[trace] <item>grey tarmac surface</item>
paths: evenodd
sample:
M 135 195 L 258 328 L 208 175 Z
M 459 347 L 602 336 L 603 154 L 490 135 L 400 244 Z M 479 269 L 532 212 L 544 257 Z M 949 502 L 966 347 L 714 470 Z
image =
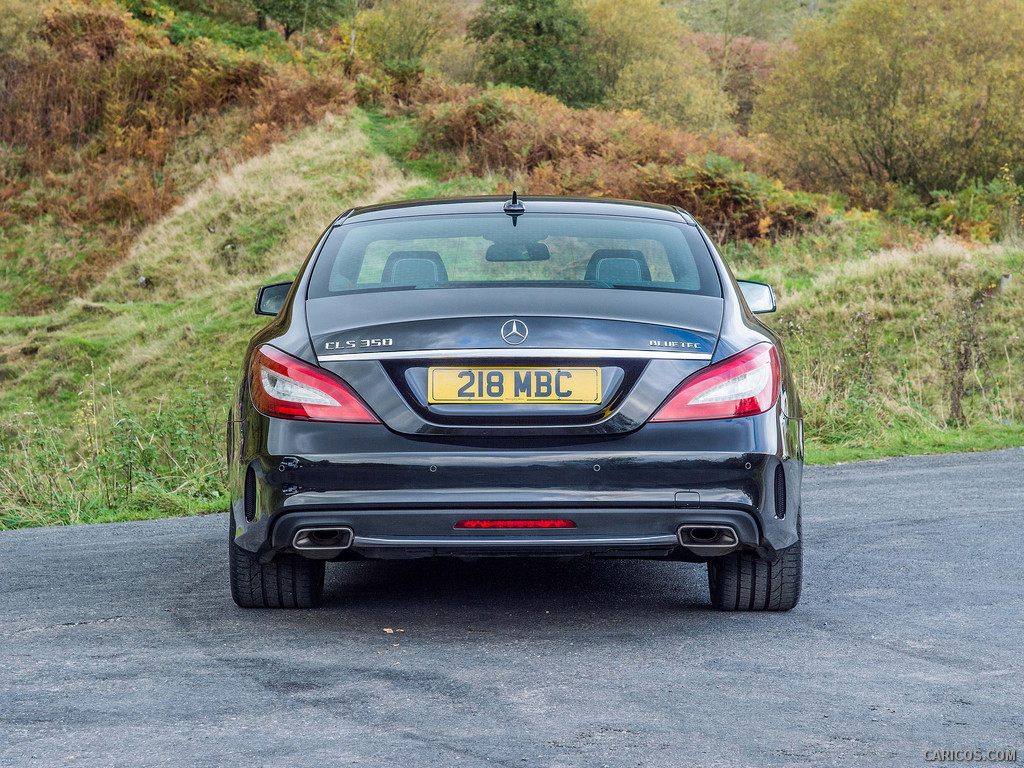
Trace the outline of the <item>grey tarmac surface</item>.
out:
M 328 566 L 326 608 L 309 612 L 244 611 L 233 606 L 227 590 L 226 516 L 0 533 L 0 766 L 70 766 L 486 766 L 919 766 L 931 749 L 1015 749 L 1024 763 L 1024 579 L 1019 542 L 1024 518 L 1024 449 L 988 453 L 911 458 L 807 469 L 804 500 L 806 555 L 805 592 L 801 603 L 791 614 L 727 615 L 710 610 L 703 566 L 627 561 L 391 562 Z

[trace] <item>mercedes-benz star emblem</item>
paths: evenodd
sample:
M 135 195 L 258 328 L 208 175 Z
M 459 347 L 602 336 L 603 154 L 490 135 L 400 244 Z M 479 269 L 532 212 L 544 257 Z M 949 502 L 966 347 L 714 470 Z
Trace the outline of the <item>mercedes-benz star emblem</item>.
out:
M 528 329 L 525 323 L 516 319 L 512 319 L 504 323 L 501 329 L 501 335 L 504 341 L 511 345 L 518 345 L 524 342 L 528 335 Z

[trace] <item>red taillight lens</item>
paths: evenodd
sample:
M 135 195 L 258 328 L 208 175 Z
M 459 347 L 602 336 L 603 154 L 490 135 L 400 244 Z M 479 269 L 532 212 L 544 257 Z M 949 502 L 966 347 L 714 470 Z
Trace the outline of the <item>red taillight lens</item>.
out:
M 772 344 L 765 342 L 750 348 L 692 376 L 681 384 L 656 413 L 652 421 L 677 421 L 733 418 L 764 413 L 775 404 L 780 389 L 780 364 L 777 351 Z
M 266 415 L 280 418 L 319 421 L 374 423 L 379 421 L 369 409 L 349 388 L 344 382 L 324 370 L 286 354 L 270 346 L 263 345 L 254 352 L 249 377 L 251 395 L 256 408 Z
M 560 519 L 538 519 L 534 520 L 461 520 L 454 527 L 458 529 L 501 529 L 524 528 L 577 528 L 576 524 L 572 520 Z

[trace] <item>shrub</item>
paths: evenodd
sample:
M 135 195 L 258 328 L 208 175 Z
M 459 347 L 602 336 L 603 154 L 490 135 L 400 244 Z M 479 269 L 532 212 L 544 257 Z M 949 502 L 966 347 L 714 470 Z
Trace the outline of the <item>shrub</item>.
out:
M 796 55 L 780 63 L 758 104 L 757 124 L 775 138 L 777 148 L 810 187 L 837 186 L 860 200 L 874 201 L 887 182 L 909 185 L 921 196 L 929 198 L 933 190 L 958 190 L 973 178 L 993 179 L 1004 162 L 1024 159 L 1024 133 L 1020 129 L 1024 106 L 1019 94 L 1024 90 L 1024 9 L 1019 3 L 990 0 L 954 4 L 943 0 L 851 0 L 831 23 L 812 21 L 795 39 Z
M 43 4 L 37 0 L 5 0 L 3 11 L 0 15 L 0 50 L 9 61 L 23 63 L 37 53 L 40 45 L 36 31 L 44 9 Z M 0 79 L 0 91 L 6 86 L 4 79 Z
M 52 157 L 97 141 L 97 153 L 145 156 L 147 139 L 165 144 L 168 124 L 187 122 L 194 114 L 247 100 L 262 84 L 267 70 L 259 61 L 199 39 L 184 47 L 175 47 L 110 4 L 56 6 L 45 12 L 39 34 L 50 46 L 26 66 L 14 67 L 0 55 L 0 70 L 6 70 L 8 87 L 0 99 L 0 140 L 31 148 L 34 170 L 52 170 Z
M 604 90 L 597 74 L 596 63 L 586 44 L 588 24 L 586 15 L 574 6 L 572 0 L 491 0 L 468 24 L 468 37 L 478 43 L 481 60 L 481 77 L 487 81 L 532 88 L 540 92 L 550 94 L 573 106 L 589 106 L 600 101 Z
M 0 216 L 4 261 L 0 263 L 0 305 L 32 313 L 86 289 L 123 255 L 133 233 L 171 208 L 186 188 L 205 176 L 204 164 L 214 159 L 235 159 L 262 151 L 289 129 L 318 119 L 328 108 L 342 108 L 353 100 L 353 88 L 346 79 L 312 72 L 296 65 L 281 64 L 198 37 L 176 46 L 164 35 L 174 15 L 159 6 L 144 24 L 107 0 L 66 0 L 28 19 L 37 25 L 22 36 L 37 43 L 0 54 Z M 203 128 L 211 134 L 206 149 L 187 163 L 175 161 L 175 152 Z
M 368 14 L 362 34 L 360 50 L 374 62 L 408 66 L 420 62 L 435 52 L 452 24 L 455 9 L 452 0 L 389 0 Z
M 673 56 L 648 60 L 638 59 L 630 63 L 621 71 L 607 104 L 611 108 L 637 110 L 663 124 L 701 133 L 727 132 L 733 128 L 729 120 L 730 105 L 727 98 L 714 84 L 706 67 L 700 66 L 702 57 L 694 56 L 700 51 L 691 47 L 689 55 L 680 48 Z
M 584 6 L 590 21 L 588 37 L 598 65 L 599 76 L 608 94 L 606 105 L 616 109 L 635 109 L 664 124 L 701 132 L 726 131 L 731 128 L 728 117 L 731 106 L 716 81 L 704 52 L 694 44 L 693 37 L 673 12 L 656 0 L 637 0 L 628 4 L 615 0 L 587 0 Z
M 825 202 L 816 196 L 796 194 L 743 169 L 743 163 L 714 154 L 717 149 L 736 148 L 738 143 L 723 144 L 659 126 L 634 113 L 572 109 L 548 97 L 524 90 L 507 88 L 478 93 L 466 88 L 445 90 L 435 85 L 429 103 L 416 106 L 424 151 L 448 150 L 460 154 L 473 172 L 503 171 L 522 180 L 521 191 L 537 194 L 586 195 L 636 199 L 686 207 L 722 237 L 765 238 L 797 230 L 817 220 Z M 738 154 L 752 159 L 757 154 L 747 145 Z
M 281 37 L 277 32 L 270 30 L 261 30 L 249 25 L 244 25 L 189 12 L 177 12 L 172 14 L 165 21 L 168 39 L 174 45 L 184 45 L 201 37 L 238 49 L 255 52 L 265 52 L 283 60 L 291 58 L 290 53 L 295 50 L 281 41 Z
M 774 238 L 801 230 L 816 222 L 825 206 L 821 199 L 813 195 L 788 191 L 764 178 L 745 171 L 741 165 L 722 157 L 712 155 L 704 158 L 693 158 L 684 166 L 652 166 L 642 169 L 633 196 L 643 199 L 682 207 L 688 210 L 720 240 Z
M 78 414 L 70 424 L 54 426 L 35 413 L 31 404 L 0 421 L 0 530 L 33 525 L 71 524 L 121 516 L 164 516 L 217 508 L 226 504 L 223 456 L 222 391 L 213 399 L 208 391 L 192 390 L 147 412 L 131 411 L 118 403 L 110 380 L 82 394 Z
M 256 9 L 262 29 L 267 17 L 281 25 L 286 40 L 290 39 L 296 31 L 318 28 L 327 28 L 338 21 L 340 14 L 338 3 L 333 0 L 250 0 L 252 6 Z
M 476 79 L 480 56 L 475 43 L 460 36 L 440 41 L 436 50 L 427 59 L 429 66 L 454 82 L 459 83 L 470 83 Z
M 1024 193 L 1007 168 L 1003 167 L 1001 176 L 986 183 L 975 181 L 957 191 L 937 190 L 930 193 L 931 203 L 924 202 L 909 188 L 891 189 L 886 201 L 886 209 L 895 220 L 953 234 L 971 240 L 987 243 L 1001 236 L 1018 234 L 1021 226 L 1020 214 Z

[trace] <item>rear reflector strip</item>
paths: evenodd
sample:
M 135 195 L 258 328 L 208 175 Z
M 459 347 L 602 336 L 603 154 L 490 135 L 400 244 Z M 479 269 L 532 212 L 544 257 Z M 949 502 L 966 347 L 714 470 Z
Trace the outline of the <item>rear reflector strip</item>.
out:
M 554 529 L 577 528 L 576 524 L 572 520 L 558 519 L 539 519 L 535 520 L 461 520 L 454 527 L 458 529 L 514 529 L 535 528 Z

